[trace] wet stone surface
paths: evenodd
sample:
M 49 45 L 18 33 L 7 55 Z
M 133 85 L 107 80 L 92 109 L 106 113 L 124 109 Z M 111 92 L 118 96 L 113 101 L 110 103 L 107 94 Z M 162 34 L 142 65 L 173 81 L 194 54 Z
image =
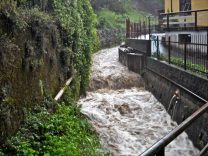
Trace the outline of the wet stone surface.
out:
M 168 133 L 178 125 L 174 122 L 173 122 L 162 104 L 158 102 L 152 94 L 144 89 L 143 81 L 140 76 L 130 71 L 118 62 L 118 49 L 115 48 L 103 50 L 95 54 L 92 70 L 92 74 L 90 90 L 86 95 L 88 96 L 79 100 L 79 106 L 80 104 L 82 113 L 86 115 L 94 126 L 99 135 L 104 152 L 113 155 L 139 155 L 154 143 Z M 166 147 L 166 154 L 169 156 L 192 156 L 197 155 L 198 151 L 189 139 L 185 132 L 174 141 Z

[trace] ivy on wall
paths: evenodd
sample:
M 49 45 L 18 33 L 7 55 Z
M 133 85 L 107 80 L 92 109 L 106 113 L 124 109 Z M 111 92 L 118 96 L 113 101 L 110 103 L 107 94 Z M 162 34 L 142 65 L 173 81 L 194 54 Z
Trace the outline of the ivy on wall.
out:
M 37 8 L 35 12 L 42 12 L 46 11 L 45 15 L 50 14 L 54 19 L 50 20 L 55 20 L 59 23 L 61 31 L 62 31 L 61 38 L 63 42 L 64 49 L 68 49 L 69 56 L 71 57 L 70 68 L 76 73 L 74 81 L 79 81 L 73 84 L 80 84 L 75 87 L 78 93 L 77 97 L 81 94 L 85 94 L 88 87 L 89 81 L 90 72 L 91 60 L 92 53 L 96 51 L 99 47 L 99 40 L 97 36 L 96 28 L 97 22 L 97 18 L 93 10 L 89 0 L 8 0 L 2 0 L 0 3 L 0 8 L 7 5 L 13 6 L 14 10 L 18 9 L 22 11 L 35 10 L 31 8 Z M 48 8 L 53 9 L 48 12 Z M 35 13 L 40 15 L 40 13 Z
M 95 51 L 98 44 L 98 40 L 95 27 L 96 27 L 96 16 L 94 13 L 90 3 L 89 0 L 54 0 L 54 9 L 62 27 L 66 33 L 67 37 L 67 41 L 66 46 L 68 46 L 73 52 L 73 61 L 74 67 L 76 71 L 80 77 L 80 85 L 81 93 L 85 93 L 87 89 L 89 83 L 89 79 L 91 62 L 91 56 L 94 51 Z
M 47 98 L 41 103 L 33 103 L 38 107 L 31 106 L 33 111 L 25 112 L 25 119 L 19 132 L 6 142 L 0 150 L 0 156 L 5 154 L 16 155 L 87 155 L 99 155 L 99 140 L 93 129 L 87 121 L 81 114 L 79 109 L 77 108 L 76 101 L 80 94 L 85 94 L 88 87 L 89 81 L 92 54 L 97 50 L 99 44 L 97 36 L 96 28 L 97 21 L 89 0 L 0 0 L 0 17 L 2 12 L 11 23 L 11 27 L 8 31 L 2 30 L 2 34 L 4 34 L 5 38 L 13 39 L 17 38 L 15 34 L 24 32 L 29 34 L 33 26 L 40 27 L 43 25 L 48 29 L 48 24 L 56 24 L 58 31 L 55 32 L 60 34 L 55 37 L 51 36 L 51 43 L 58 44 L 54 50 L 59 61 L 61 70 L 65 70 L 65 67 L 70 69 L 71 71 L 68 77 L 74 75 L 73 84 L 63 98 L 64 102 L 59 104 L 55 103 L 52 98 Z M 1 28 L 4 28 L 0 21 L 0 37 L 1 35 Z M 41 22 L 38 24 L 34 23 L 34 19 Z M 23 104 L 20 104 L 20 109 L 23 109 Z M 47 85 L 52 85 L 47 82 Z

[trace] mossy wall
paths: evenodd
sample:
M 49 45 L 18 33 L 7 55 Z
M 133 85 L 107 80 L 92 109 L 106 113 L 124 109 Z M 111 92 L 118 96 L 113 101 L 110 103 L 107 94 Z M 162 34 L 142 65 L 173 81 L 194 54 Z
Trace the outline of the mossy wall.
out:
M 0 126 L 0 142 L 2 143 L 8 137 L 16 132 L 24 119 L 26 113 L 32 109 L 35 104 L 40 103 L 45 95 L 55 95 L 66 80 L 73 75 L 74 79 L 71 89 L 73 98 L 78 98 L 80 94 L 84 94 L 88 86 L 91 61 L 91 55 L 96 49 L 97 43 L 97 38 L 95 26 L 96 22 L 96 17 L 94 14 L 89 1 L 87 0 L 16 0 L 18 1 L 12 0 L 9 1 L 5 0 L 0 2 Z

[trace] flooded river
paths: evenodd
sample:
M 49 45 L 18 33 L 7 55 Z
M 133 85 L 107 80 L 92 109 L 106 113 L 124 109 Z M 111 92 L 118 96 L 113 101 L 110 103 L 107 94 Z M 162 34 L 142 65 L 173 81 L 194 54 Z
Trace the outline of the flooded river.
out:
M 86 115 L 94 126 L 99 135 L 104 152 L 116 156 L 130 156 L 139 155 L 154 143 L 168 133 L 178 125 L 174 122 L 173 122 L 162 104 L 158 102 L 152 94 L 144 89 L 144 84 L 140 76 L 130 71 L 118 62 L 118 48 L 107 49 L 102 50 L 94 55 L 91 80 L 90 87 L 90 91 L 88 92 L 86 97 L 79 100 L 79 106 L 80 104 L 82 113 Z M 174 141 L 166 147 L 166 154 L 169 156 L 196 156 L 198 152 L 189 139 L 185 132 Z

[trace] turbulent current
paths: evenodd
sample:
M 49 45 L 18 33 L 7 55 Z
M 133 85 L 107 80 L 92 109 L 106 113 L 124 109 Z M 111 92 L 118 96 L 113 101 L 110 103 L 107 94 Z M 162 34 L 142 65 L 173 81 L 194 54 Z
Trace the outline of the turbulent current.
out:
M 171 118 L 161 103 L 160 104 L 152 94 L 144 89 L 144 83 L 139 75 L 129 71 L 126 67 L 122 66 L 118 61 L 118 48 L 107 49 L 102 50 L 94 55 L 91 80 L 90 87 L 90 91 L 88 92 L 86 97 L 79 100 L 79 104 L 81 108 L 82 113 L 86 115 L 95 128 L 99 135 L 104 152 L 113 155 L 131 156 L 140 154 L 157 141 L 176 127 L 177 125 Z M 184 133 L 166 147 L 166 155 L 171 156 L 194 156 L 198 154 L 198 150 L 194 147 L 192 143 L 188 138 L 187 134 Z

